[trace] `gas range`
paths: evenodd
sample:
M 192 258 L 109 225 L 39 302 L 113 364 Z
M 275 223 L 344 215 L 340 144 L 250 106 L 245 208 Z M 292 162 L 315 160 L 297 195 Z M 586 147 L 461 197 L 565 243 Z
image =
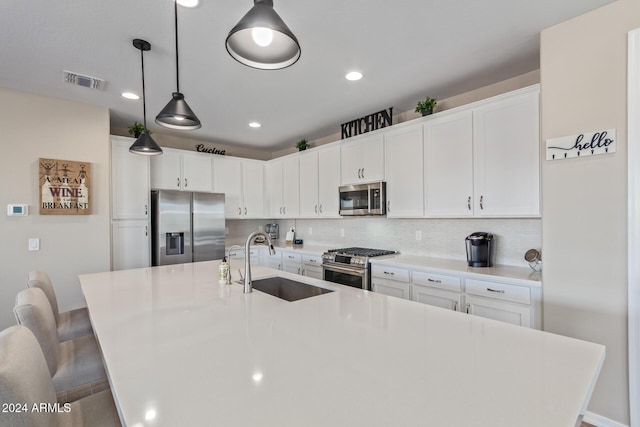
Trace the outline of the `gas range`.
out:
M 323 279 L 331 282 L 366 290 L 371 290 L 370 282 L 369 259 L 375 257 L 395 254 L 395 251 L 354 247 L 349 248 L 335 249 L 327 251 L 322 255 L 323 261 Z
M 352 265 L 354 267 L 368 268 L 369 258 L 387 255 L 395 254 L 395 251 L 354 247 L 348 247 L 350 248 L 330 249 L 322 255 L 323 263 L 332 263 Z

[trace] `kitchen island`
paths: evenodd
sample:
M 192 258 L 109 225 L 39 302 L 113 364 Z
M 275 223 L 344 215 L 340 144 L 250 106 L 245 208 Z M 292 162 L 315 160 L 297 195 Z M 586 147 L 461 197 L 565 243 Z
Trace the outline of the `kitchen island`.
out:
M 584 412 L 606 354 L 603 346 L 552 334 L 261 267 L 253 267 L 253 281 L 263 277 L 281 276 L 335 290 L 329 293 L 291 302 L 257 291 L 245 295 L 241 284 L 226 285 L 218 283 L 217 262 L 213 261 L 83 275 L 79 277 L 94 329 L 102 351 L 111 386 L 123 424 L 130 426 L 357 426 L 536 426 L 574 426 Z

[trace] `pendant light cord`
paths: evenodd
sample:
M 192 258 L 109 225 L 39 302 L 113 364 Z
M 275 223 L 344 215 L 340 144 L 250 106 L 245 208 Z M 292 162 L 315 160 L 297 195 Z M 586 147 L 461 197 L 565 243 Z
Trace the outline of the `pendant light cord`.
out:
M 180 93 L 179 84 L 179 76 L 178 53 L 178 7 L 177 0 L 174 0 L 174 8 L 175 30 L 175 46 L 176 68 L 176 92 Z
M 144 130 L 145 134 L 147 132 L 146 121 L 146 104 L 145 83 L 144 62 L 144 49 L 140 48 L 141 55 L 141 59 L 142 77 L 143 109 L 143 122 Z

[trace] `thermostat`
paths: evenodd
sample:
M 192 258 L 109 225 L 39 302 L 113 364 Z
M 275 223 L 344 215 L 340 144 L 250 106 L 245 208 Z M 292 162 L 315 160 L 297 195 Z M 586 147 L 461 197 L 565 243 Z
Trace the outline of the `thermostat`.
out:
M 7 215 L 10 216 L 27 216 L 28 214 L 28 205 L 26 204 L 9 204 L 7 207 Z

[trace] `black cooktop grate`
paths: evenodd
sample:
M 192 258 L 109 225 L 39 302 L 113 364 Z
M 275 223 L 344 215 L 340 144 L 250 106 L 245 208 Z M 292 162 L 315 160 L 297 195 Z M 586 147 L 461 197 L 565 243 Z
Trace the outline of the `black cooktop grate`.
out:
M 348 247 L 350 248 L 332 249 L 328 251 L 346 255 L 360 256 L 373 257 L 393 254 L 397 252 L 394 251 L 356 247 L 355 247 Z

